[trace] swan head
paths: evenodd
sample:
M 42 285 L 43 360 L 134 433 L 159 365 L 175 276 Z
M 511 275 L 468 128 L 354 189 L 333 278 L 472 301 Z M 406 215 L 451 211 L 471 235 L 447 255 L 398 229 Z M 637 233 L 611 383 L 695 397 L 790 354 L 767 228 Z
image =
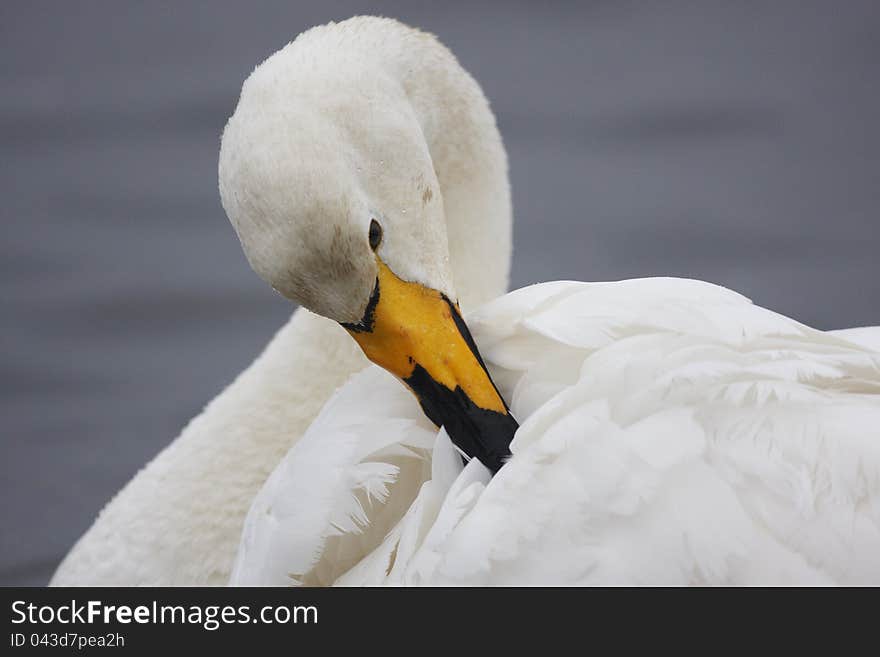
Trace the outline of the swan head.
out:
M 284 93 L 259 69 L 244 85 L 238 106 L 223 132 L 219 166 L 221 200 L 253 269 L 280 294 L 318 314 L 344 324 L 357 323 L 365 314 L 382 261 L 399 277 L 436 289 L 454 300 L 442 200 L 429 155 L 415 119 L 391 105 L 380 116 L 366 114 L 355 107 L 304 100 Z
M 404 381 L 416 395 L 429 418 L 446 428 L 455 443 L 484 442 L 473 450 L 492 469 L 500 467 L 516 425 L 487 372 L 459 312 L 450 263 L 442 195 L 422 129 L 400 86 L 374 69 L 360 70 L 356 59 L 340 67 L 304 66 L 291 50 L 296 41 L 261 64 L 244 83 L 238 105 L 223 132 L 219 161 L 219 184 L 222 203 L 253 269 L 281 295 L 344 326 L 369 358 Z

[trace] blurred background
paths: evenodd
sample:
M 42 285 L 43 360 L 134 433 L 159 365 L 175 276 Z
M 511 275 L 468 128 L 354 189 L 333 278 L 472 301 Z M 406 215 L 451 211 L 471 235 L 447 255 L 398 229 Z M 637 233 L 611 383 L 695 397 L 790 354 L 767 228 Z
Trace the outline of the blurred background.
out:
M 219 203 L 215 173 L 220 133 L 245 77 L 260 61 L 310 26 L 364 12 L 392 16 L 436 33 L 480 82 L 493 104 L 509 151 L 516 220 L 512 287 L 561 278 L 604 280 L 657 275 L 696 277 L 732 287 L 760 304 L 822 329 L 880 324 L 880 72 L 880 4 L 871 0 L 700 2 L 438 2 L 294 0 L 279 2 L 7 2 L 0 4 L 0 129 L 2 214 L 2 456 L 0 584 L 41 585 L 104 504 L 254 357 L 292 310 L 250 271 Z

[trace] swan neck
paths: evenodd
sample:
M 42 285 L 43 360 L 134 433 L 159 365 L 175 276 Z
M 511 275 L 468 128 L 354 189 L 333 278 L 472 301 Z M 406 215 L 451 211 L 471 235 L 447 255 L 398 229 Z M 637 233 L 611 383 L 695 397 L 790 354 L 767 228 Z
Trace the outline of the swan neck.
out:
M 512 211 L 507 156 L 495 117 L 479 85 L 461 66 L 453 55 L 436 40 L 430 39 L 431 53 L 408 52 L 397 64 L 401 83 L 421 127 L 442 195 L 453 279 L 462 309 L 467 310 L 498 296 L 507 290 L 512 246 Z

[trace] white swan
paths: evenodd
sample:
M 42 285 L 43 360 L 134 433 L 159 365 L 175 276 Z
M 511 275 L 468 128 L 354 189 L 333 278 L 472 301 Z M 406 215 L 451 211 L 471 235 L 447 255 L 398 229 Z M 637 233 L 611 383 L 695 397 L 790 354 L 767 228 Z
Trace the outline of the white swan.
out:
M 388 373 L 366 362 L 340 327 L 300 310 L 262 356 L 113 501 L 60 567 L 55 583 L 220 583 L 226 581 L 239 535 L 242 540 L 230 581 L 237 584 L 522 583 L 661 583 L 880 582 L 880 333 L 876 328 L 825 334 L 761 308 L 723 287 L 680 279 L 648 279 L 610 283 L 549 283 L 518 290 L 466 315 L 500 393 L 498 398 L 452 302 L 457 295 L 465 311 L 500 294 L 506 285 L 510 238 L 510 210 L 503 147 L 481 91 L 436 39 L 386 19 L 358 18 L 309 31 L 258 67 L 248 80 L 224 135 L 220 165 L 221 196 L 253 267 L 281 293 L 346 326 L 368 355 L 409 383 L 425 411 L 450 430 L 437 432 L 414 398 Z M 511 445 L 512 458 L 493 479 L 478 459 L 463 467 L 453 442 L 497 468 L 501 444 L 514 432 L 502 396 L 521 425 Z M 347 382 L 317 413 L 335 386 Z

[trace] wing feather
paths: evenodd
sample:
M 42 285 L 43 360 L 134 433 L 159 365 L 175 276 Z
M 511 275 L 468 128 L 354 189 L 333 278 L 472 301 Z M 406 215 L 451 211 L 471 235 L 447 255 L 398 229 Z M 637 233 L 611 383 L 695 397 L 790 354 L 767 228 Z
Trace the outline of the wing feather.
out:
M 272 477 L 251 511 L 239 558 L 241 581 L 269 583 L 321 581 L 342 584 L 543 584 L 880 583 L 880 355 L 877 329 L 821 332 L 755 305 L 743 296 L 709 283 L 669 278 L 600 283 L 555 282 L 528 287 L 504 296 L 467 317 L 488 366 L 521 425 L 511 447 L 514 457 L 492 480 L 477 461 L 464 467 L 448 438 L 428 425 L 401 386 L 372 369 L 356 376 L 342 389 Z

